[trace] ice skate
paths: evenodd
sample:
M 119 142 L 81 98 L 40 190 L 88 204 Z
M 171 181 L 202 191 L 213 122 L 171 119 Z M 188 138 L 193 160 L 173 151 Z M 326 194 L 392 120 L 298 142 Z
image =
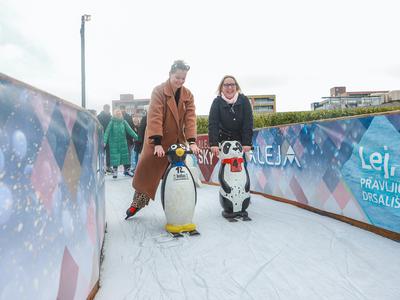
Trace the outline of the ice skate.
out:
M 134 216 L 141 208 L 137 208 L 137 207 L 132 206 L 128 208 L 126 212 L 126 215 L 125 220 L 127 220 L 129 218 Z

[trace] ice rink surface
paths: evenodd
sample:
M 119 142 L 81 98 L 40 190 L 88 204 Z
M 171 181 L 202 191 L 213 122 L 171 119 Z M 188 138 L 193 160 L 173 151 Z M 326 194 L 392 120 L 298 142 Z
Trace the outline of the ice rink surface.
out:
M 194 220 L 201 235 L 174 239 L 164 231 L 165 218 L 161 204 L 159 190 L 155 200 L 130 220 L 124 221 L 125 214 L 133 195 L 130 178 L 119 178 L 115 180 L 106 176 L 106 211 L 107 231 L 105 236 L 104 255 L 100 276 L 100 288 L 95 299 L 253 299 L 319 299 L 369 299 L 400 300 L 400 243 L 393 241 L 342 222 L 307 211 L 288 204 L 273 201 L 258 195 L 253 195 L 248 212 L 253 221 L 230 223 L 221 217 L 221 209 L 218 198 L 219 187 L 206 185 L 197 189 L 198 197 Z

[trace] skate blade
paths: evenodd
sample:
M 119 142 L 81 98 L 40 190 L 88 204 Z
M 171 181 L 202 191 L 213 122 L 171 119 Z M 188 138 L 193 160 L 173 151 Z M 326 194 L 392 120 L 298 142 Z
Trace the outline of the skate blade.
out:
M 179 238 L 184 237 L 184 235 L 180 233 L 175 233 L 169 232 L 170 235 L 175 238 Z
M 189 236 L 193 236 L 200 235 L 200 234 L 201 233 L 196 230 L 192 230 L 194 231 L 187 232 Z

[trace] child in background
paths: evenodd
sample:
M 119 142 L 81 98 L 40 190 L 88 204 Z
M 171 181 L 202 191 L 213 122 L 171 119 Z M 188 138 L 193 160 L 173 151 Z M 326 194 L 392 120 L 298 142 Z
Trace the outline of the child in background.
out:
M 132 137 L 136 140 L 138 139 L 138 135 L 133 131 L 129 125 L 123 118 L 121 110 L 117 109 L 114 112 L 113 116 L 105 131 L 104 138 L 104 143 L 106 146 L 109 142 L 110 156 L 110 164 L 113 170 L 113 178 L 117 178 L 118 171 L 118 165 L 124 165 L 124 175 L 129 175 L 129 168 L 130 158 L 126 134 L 130 135 Z

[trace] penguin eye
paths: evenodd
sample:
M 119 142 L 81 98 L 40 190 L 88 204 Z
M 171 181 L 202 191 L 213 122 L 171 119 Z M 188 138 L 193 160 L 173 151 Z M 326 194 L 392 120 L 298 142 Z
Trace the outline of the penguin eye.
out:
M 173 150 L 177 149 L 177 145 L 176 144 L 172 144 L 174 145 L 171 145 L 171 149 Z
M 229 151 L 231 144 L 229 143 L 225 143 L 223 146 L 223 152 L 224 154 L 228 154 L 229 152 Z
M 241 153 L 243 149 L 241 144 L 237 142 L 236 145 L 236 146 Z

